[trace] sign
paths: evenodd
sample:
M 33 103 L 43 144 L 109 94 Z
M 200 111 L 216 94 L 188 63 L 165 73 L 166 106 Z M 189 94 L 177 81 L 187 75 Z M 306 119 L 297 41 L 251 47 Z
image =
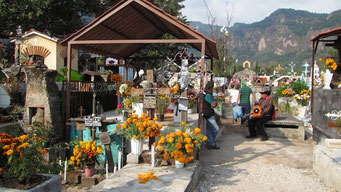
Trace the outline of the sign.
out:
M 101 127 L 102 125 L 101 121 L 101 117 L 94 117 L 89 116 L 85 117 L 85 126 L 88 127 L 93 127 L 91 126 L 97 127 Z
M 147 94 L 149 95 L 144 95 L 144 99 L 143 108 L 146 109 L 155 109 L 156 107 L 156 95 L 154 94 Z
M 85 130 L 85 124 L 83 123 L 77 123 L 76 126 L 76 130 Z
M 186 98 L 180 97 L 179 100 L 178 109 L 181 111 L 187 111 L 188 109 L 188 98 Z
M 109 132 L 103 132 L 99 134 L 99 136 L 100 140 L 103 145 L 107 145 L 111 143 L 111 139 L 109 135 Z

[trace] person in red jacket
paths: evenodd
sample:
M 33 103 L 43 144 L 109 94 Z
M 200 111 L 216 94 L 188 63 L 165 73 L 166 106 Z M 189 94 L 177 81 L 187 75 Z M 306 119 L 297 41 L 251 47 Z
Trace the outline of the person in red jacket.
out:
M 263 88 L 261 92 L 261 98 L 254 104 L 256 105 L 260 105 L 262 109 L 261 117 L 259 118 L 252 117 L 248 122 L 249 134 L 246 138 L 254 138 L 257 136 L 257 132 L 260 136 L 262 141 L 264 141 L 268 140 L 268 136 L 264 129 L 264 124 L 272 119 L 273 109 L 274 111 L 273 101 L 273 97 L 269 95 L 271 94 L 269 89 L 267 88 Z

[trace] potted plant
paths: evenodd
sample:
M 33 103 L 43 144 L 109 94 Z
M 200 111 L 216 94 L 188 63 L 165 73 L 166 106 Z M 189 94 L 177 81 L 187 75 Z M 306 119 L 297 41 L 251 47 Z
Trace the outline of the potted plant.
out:
M 176 168 L 182 168 L 186 164 L 192 162 L 194 159 L 194 149 L 200 149 L 200 145 L 208 138 L 202 134 L 200 128 L 190 129 L 188 125 L 187 126 L 185 122 L 181 122 L 181 129 L 177 131 L 174 131 L 167 135 L 161 137 L 157 144 L 155 142 L 154 144 L 159 152 L 163 153 L 163 159 L 167 160 L 174 157 Z
M 156 111 L 159 117 L 160 122 L 161 121 L 164 121 L 164 115 L 169 105 L 169 99 L 168 95 L 161 95 L 161 94 L 157 96 L 157 98 Z
M 156 118 L 152 119 L 146 114 L 144 112 L 140 118 L 137 114 L 129 114 L 129 116 L 126 122 L 125 122 L 121 125 L 117 125 L 117 128 L 120 129 L 121 134 L 125 136 L 127 139 L 131 140 L 131 151 L 133 154 L 140 155 L 142 152 L 142 139 L 146 139 L 149 137 L 156 137 L 160 135 L 160 130 L 163 126 L 161 124 L 157 124 L 154 122 L 158 119 Z
M 188 113 L 194 113 L 196 112 L 196 108 L 197 100 L 196 96 L 194 92 L 189 91 L 187 95 L 188 99 Z
M 95 163 L 97 160 L 97 156 L 101 154 L 102 154 L 103 150 L 102 146 L 98 145 L 97 145 L 96 141 L 90 141 L 92 140 L 88 141 L 81 141 L 77 142 L 73 149 L 73 156 L 70 157 L 70 165 L 76 170 L 80 168 L 84 168 L 85 172 L 85 174 L 88 178 L 94 174 L 95 167 Z
M 0 163 L 0 182 L 2 187 L 30 190 L 31 191 L 41 191 L 45 189 L 57 191 L 61 191 L 61 177 L 56 175 L 52 175 L 40 174 L 43 173 L 50 173 L 53 167 L 58 173 L 62 168 L 57 164 L 51 165 L 45 161 L 43 155 L 49 152 L 44 148 L 46 141 L 41 138 L 27 135 L 22 135 L 17 137 L 4 133 L 0 133 L 0 150 L 1 154 Z
M 301 94 L 298 94 L 294 95 L 294 97 L 300 106 L 299 109 L 299 117 L 301 118 L 305 118 L 308 110 L 308 109 L 307 105 L 308 107 L 310 100 L 310 91 L 305 89 L 304 89 L 299 93 Z

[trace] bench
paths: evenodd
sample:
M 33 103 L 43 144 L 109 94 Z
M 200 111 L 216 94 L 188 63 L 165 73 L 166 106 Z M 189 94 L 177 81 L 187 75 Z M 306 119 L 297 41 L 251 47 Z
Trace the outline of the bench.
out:
M 280 114 L 276 114 L 276 117 L 274 121 L 270 121 L 268 122 L 264 125 L 265 129 L 269 136 L 274 137 L 292 139 L 304 141 L 305 139 L 305 133 L 304 124 L 289 114 L 279 113 Z

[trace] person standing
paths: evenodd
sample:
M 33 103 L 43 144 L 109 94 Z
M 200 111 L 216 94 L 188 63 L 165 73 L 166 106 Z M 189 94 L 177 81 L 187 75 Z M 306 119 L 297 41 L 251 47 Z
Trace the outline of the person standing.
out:
M 243 116 L 244 115 L 249 114 L 251 109 L 250 100 L 250 95 L 252 95 L 254 100 L 256 100 L 256 98 L 251 88 L 248 86 L 247 85 L 246 81 L 242 81 L 242 86 L 239 91 L 238 99 L 237 100 L 237 104 L 239 101 L 239 103 L 242 107 Z M 249 120 L 249 116 L 244 117 L 246 118 L 242 118 L 241 124 L 243 124 L 247 121 Z
M 219 130 L 219 127 L 216 121 L 216 119 L 214 109 L 217 105 L 217 103 L 214 99 L 213 94 L 212 96 L 214 84 L 213 81 L 210 81 L 206 84 L 205 89 L 205 93 L 203 105 L 203 114 L 206 121 L 207 122 L 206 127 L 206 132 L 208 139 L 208 143 L 207 148 L 210 149 L 219 149 L 221 148 L 216 145 L 216 143 L 215 139 Z
M 259 93 L 261 93 L 261 97 L 258 102 L 255 103 L 256 105 L 260 105 L 262 109 L 261 117 L 259 118 L 252 117 L 249 121 L 248 125 L 249 127 L 249 135 L 245 137 L 248 138 L 253 138 L 257 136 L 257 132 L 260 136 L 262 141 L 264 141 L 268 140 L 268 136 L 264 129 L 264 124 L 272 119 L 272 116 L 274 112 L 273 99 L 273 98 L 270 94 L 270 90 L 265 88 L 263 88 L 263 90 Z
M 232 106 L 233 116 L 234 121 L 236 122 L 238 117 L 235 107 L 236 107 L 239 94 L 239 90 L 237 88 L 236 90 L 235 84 L 231 84 L 231 89 L 229 91 L 229 102 L 230 102 Z

